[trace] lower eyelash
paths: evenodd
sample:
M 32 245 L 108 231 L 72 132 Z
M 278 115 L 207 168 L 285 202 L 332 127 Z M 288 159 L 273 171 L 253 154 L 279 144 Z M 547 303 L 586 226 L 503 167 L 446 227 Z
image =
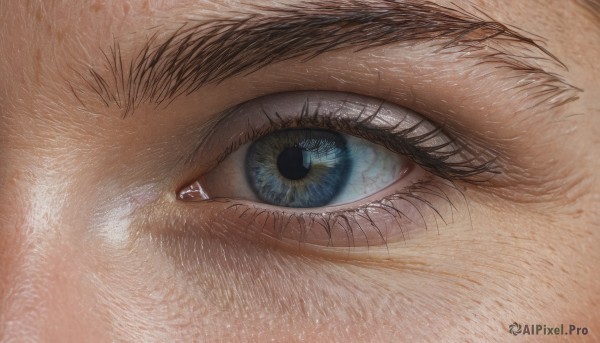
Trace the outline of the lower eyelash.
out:
M 410 186 L 389 195 L 380 200 L 373 201 L 353 209 L 346 209 L 329 212 L 319 213 L 281 209 L 270 209 L 230 199 L 217 199 L 211 200 L 229 203 L 221 213 L 221 218 L 236 218 L 242 222 L 236 224 L 246 228 L 247 233 L 253 235 L 262 234 L 278 241 L 289 241 L 300 246 L 313 245 L 322 245 L 333 248 L 344 247 L 342 248 L 385 246 L 387 249 L 390 238 L 405 241 L 414 230 L 421 229 L 429 230 L 431 221 L 439 231 L 439 223 L 448 224 L 454 220 L 454 214 L 457 210 L 453 198 L 462 199 L 466 202 L 466 198 L 462 192 L 452 181 L 433 178 L 415 182 Z M 321 237 L 319 243 L 315 243 L 315 237 Z M 450 192 L 458 192 L 458 197 L 450 194 Z M 391 237 L 389 226 L 394 226 Z

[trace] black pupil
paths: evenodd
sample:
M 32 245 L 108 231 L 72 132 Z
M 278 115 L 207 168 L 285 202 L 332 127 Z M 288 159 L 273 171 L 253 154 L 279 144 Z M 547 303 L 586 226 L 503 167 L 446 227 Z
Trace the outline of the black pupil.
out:
M 305 166 L 304 161 L 304 156 L 305 152 L 302 148 L 296 147 L 290 147 L 283 150 L 279 155 L 277 159 L 277 166 L 280 173 L 285 177 L 291 180 L 298 180 L 303 178 L 309 173 L 310 169 L 310 164 Z

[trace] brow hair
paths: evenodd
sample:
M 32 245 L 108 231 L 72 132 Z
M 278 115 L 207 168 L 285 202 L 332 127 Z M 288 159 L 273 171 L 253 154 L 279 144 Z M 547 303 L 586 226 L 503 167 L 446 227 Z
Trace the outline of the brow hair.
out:
M 496 68 L 507 68 L 517 73 L 511 76 L 525 81 L 514 87 L 536 89 L 530 94 L 535 106 L 543 103 L 558 106 L 576 99 L 579 89 L 569 84 L 559 75 L 545 71 L 532 59 L 544 59 L 564 68 L 557 58 L 534 40 L 505 25 L 486 17 L 470 14 L 459 8 L 454 9 L 427 2 L 384 0 L 375 2 L 360 0 L 331 0 L 327 1 L 310 1 L 278 8 L 254 6 L 259 12 L 230 18 L 186 23 L 163 39 L 158 39 L 158 32 L 151 36 L 139 53 L 135 54 L 128 63 L 124 63 L 118 40 L 104 54 L 109 77 L 93 68 L 80 75 L 106 106 L 113 104 L 124 110 L 124 115 L 131 113 L 142 102 L 158 105 L 192 93 L 207 84 L 220 82 L 233 76 L 250 74 L 270 64 L 296 58 L 306 61 L 326 52 L 348 48 L 356 51 L 396 43 L 433 42 L 440 52 L 479 52 L 479 54 L 462 54 L 468 58 L 479 58 L 477 65 L 490 65 Z
M 595 15 L 597 19 L 600 19 L 600 0 L 583 0 L 581 3 L 583 6 Z

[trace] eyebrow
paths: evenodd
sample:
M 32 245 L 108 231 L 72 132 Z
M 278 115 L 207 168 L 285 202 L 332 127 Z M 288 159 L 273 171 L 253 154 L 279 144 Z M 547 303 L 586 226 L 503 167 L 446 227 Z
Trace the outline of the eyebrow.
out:
M 563 69 L 567 69 L 556 57 L 534 40 L 503 24 L 492 19 L 471 14 L 460 8 L 454 9 L 428 2 L 384 0 L 375 2 L 364 0 L 331 0 L 327 1 L 310 1 L 282 7 L 253 6 L 253 13 L 237 14 L 229 18 L 187 22 L 170 34 L 160 36 L 158 31 L 147 40 L 140 51 L 125 62 L 118 40 L 103 53 L 106 63 L 104 72 L 90 67 L 87 73 L 78 74 L 106 106 L 114 105 L 123 110 L 124 116 L 133 113 L 140 103 L 160 104 L 171 101 L 182 95 L 188 95 L 211 83 L 218 83 L 235 76 L 249 74 L 274 63 L 297 58 L 305 61 L 327 52 L 343 49 L 361 50 L 390 44 L 432 42 L 438 53 L 449 52 L 459 53 L 465 58 L 478 58 L 476 65 L 486 65 L 500 69 L 508 68 L 516 80 L 526 81 L 515 86 L 527 91 L 535 107 L 544 104 L 558 106 L 577 99 L 578 88 L 566 82 L 564 78 L 541 68 L 539 61 L 549 62 Z M 80 99 L 75 88 L 71 86 L 76 97 Z
M 589 10 L 592 14 L 596 16 L 597 19 L 600 19 L 600 0 L 583 0 L 579 2 L 585 9 Z

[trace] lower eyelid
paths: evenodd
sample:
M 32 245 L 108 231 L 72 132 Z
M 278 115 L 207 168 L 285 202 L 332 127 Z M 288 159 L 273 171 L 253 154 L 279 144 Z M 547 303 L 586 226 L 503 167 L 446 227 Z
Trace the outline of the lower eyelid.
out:
M 385 249 L 392 244 L 402 243 L 429 230 L 439 230 L 441 226 L 450 223 L 454 217 L 456 200 L 465 199 L 452 182 L 433 177 L 423 179 L 424 171 L 412 178 L 410 185 L 403 183 L 394 184 L 385 190 L 386 196 L 380 193 L 365 200 L 362 204 L 319 209 L 323 212 L 316 212 L 312 209 L 284 208 L 230 199 L 217 199 L 210 202 L 221 203 L 219 217 L 227 221 L 227 226 L 250 240 L 259 240 L 272 244 L 311 250 L 318 254 L 325 251 L 346 253 L 350 249 L 357 252 L 378 247 Z

